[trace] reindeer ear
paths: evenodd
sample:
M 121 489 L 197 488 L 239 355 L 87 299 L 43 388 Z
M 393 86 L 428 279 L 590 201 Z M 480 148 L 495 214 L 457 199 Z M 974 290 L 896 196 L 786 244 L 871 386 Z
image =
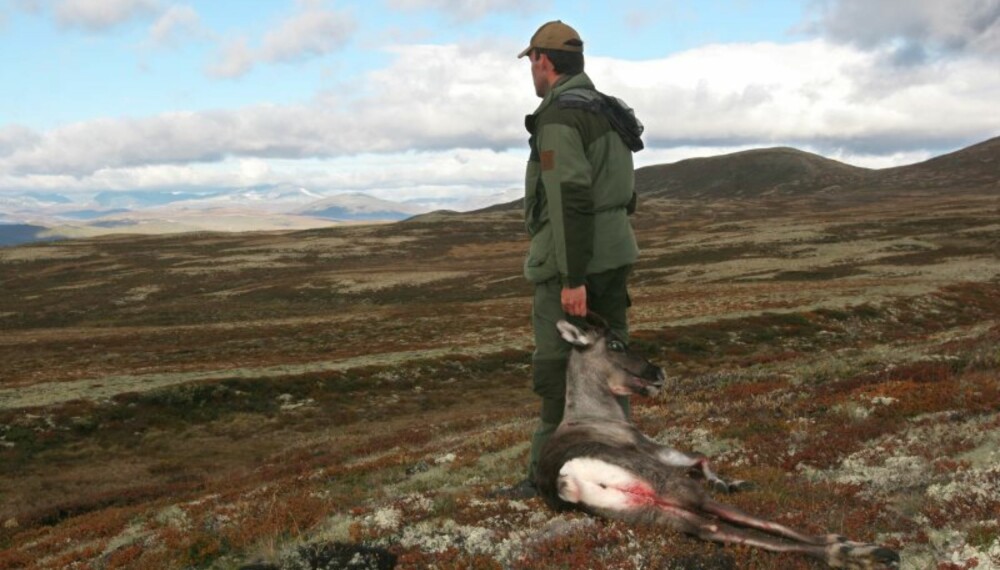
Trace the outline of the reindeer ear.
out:
M 557 327 L 561 334 L 562 338 L 574 346 L 582 348 L 592 345 L 592 339 L 586 333 L 564 319 L 557 322 Z

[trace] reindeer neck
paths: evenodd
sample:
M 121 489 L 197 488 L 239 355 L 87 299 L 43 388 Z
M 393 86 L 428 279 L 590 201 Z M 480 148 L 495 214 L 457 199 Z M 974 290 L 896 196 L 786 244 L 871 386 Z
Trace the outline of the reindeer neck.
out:
M 567 390 L 563 421 L 573 421 L 585 418 L 621 421 L 627 421 L 625 414 L 607 385 L 606 380 L 597 373 L 596 367 L 588 366 L 586 360 L 578 353 L 574 352 L 571 356 L 567 368 Z

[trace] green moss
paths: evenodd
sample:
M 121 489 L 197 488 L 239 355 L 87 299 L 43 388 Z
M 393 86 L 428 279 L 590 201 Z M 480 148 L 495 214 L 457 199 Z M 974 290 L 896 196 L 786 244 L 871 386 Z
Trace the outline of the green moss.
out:
M 1000 540 L 1000 524 L 993 522 L 991 523 L 982 523 L 975 525 L 968 530 L 967 535 L 967 542 L 978 549 L 987 549 L 995 543 Z

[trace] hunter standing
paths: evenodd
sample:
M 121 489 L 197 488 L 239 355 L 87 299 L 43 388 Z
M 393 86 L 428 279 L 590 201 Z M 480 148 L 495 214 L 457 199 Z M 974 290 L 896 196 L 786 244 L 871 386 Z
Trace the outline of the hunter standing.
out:
M 570 346 L 559 336 L 555 323 L 562 318 L 582 320 L 590 309 L 603 317 L 621 340 L 628 341 L 627 308 L 630 304 L 626 283 L 632 266 L 638 257 L 638 246 L 628 217 L 635 208 L 633 150 L 641 149 L 641 124 L 621 101 L 599 93 L 584 71 L 583 41 L 574 29 L 558 20 L 540 27 L 518 58 L 529 57 L 536 95 L 543 99 L 535 112 L 526 117 L 530 148 L 524 202 L 526 226 L 532 242 L 524 265 L 524 276 L 534 284 L 532 319 L 535 347 L 532 359 L 533 390 L 542 398 L 540 423 L 533 436 L 527 479 L 514 488 L 522 495 L 533 496 L 535 469 L 541 450 L 562 419 L 565 400 L 565 375 Z M 620 397 L 620 403 L 628 414 L 628 398 Z

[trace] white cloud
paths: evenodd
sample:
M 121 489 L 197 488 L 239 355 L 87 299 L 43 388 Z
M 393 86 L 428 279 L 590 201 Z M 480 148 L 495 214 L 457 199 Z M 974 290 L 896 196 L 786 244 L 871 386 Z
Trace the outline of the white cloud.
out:
M 525 155 L 521 150 L 501 153 L 469 149 L 454 149 L 445 151 L 368 154 L 330 159 L 287 160 L 283 159 L 226 159 L 212 164 L 158 165 L 102 169 L 86 176 L 40 175 L 10 177 L 0 174 L 0 190 L 6 188 L 46 190 L 74 193 L 131 189 L 159 190 L 164 189 L 211 190 L 269 184 L 302 186 L 315 192 L 332 193 L 361 191 L 377 197 L 399 201 L 417 200 L 436 208 L 469 209 L 518 198 L 517 192 L 523 192 L 522 184 Z
M 274 62 L 292 61 L 312 56 L 321 56 L 336 51 L 344 46 L 356 30 L 357 25 L 353 17 L 346 13 L 326 10 L 318 2 L 303 4 L 304 10 L 294 15 L 264 37 L 261 53 L 261 57 L 267 61 Z
M 217 61 L 207 68 L 209 75 L 222 78 L 235 78 L 243 75 L 250 71 L 255 64 L 255 55 L 246 38 L 227 38 L 223 43 Z
M 974 142 L 1000 133 L 1000 116 L 991 111 L 1000 95 L 1000 77 L 989 62 L 973 58 L 951 59 L 918 73 L 887 76 L 878 56 L 847 46 L 817 40 L 792 44 L 711 45 L 664 59 L 640 62 L 624 62 L 601 58 L 588 59 L 588 69 L 600 88 L 615 90 L 633 106 L 646 124 L 648 140 L 658 146 L 781 143 L 878 155 L 913 148 L 946 148 L 961 142 Z
M 276 179 L 291 171 L 326 188 L 380 189 L 394 192 L 419 186 L 507 188 L 521 178 L 527 138 L 522 118 L 536 106 L 527 65 L 511 57 L 512 45 L 487 47 L 415 45 L 392 48 L 393 64 L 368 74 L 357 93 L 327 93 L 307 105 L 263 105 L 223 111 L 166 114 L 136 119 L 103 119 L 67 125 L 43 133 L 15 127 L 0 130 L 0 189 L 69 176 L 84 184 L 125 183 L 175 185 L 211 183 L 225 164 L 220 180 L 256 173 L 261 179 Z M 646 125 L 648 150 L 638 156 L 640 163 L 657 156 L 674 160 L 685 158 L 674 149 L 725 151 L 786 144 L 863 166 L 885 166 L 983 140 L 1000 133 L 1000 116 L 993 110 L 1000 95 L 1000 77 L 988 62 L 975 58 L 953 59 L 924 70 L 909 71 L 898 86 L 886 79 L 876 56 L 852 47 L 818 40 L 793 44 L 712 45 L 659 60 L 632 61 L 588 58 L 588 71 L 602 90 L 621 96 L 633 106 Z
M 195 38 L 208 35 L 203 27 L 198 13 L 191 7 L 186 5 L 173 5 L 163 12 L 149 30 L 149 43 L 154 46 L 159 47 L 173 46 L 188 38 Z
M 807 26 L 807 30 L 819 33 L 832 40 L 849 42 L 865 48 L 881 47 L 888 50 L 896 63 L 921 63 L 939 54 L 945 55 L 961 52 L 975 53 L 995 60 L 1000 54 L 1000 0 L 880 0 L 876 2 L 868 0 L 825 0 L 815 4 L 817 15 Z
M 13 154 L 23 149 L 31 147 L 40 143 L 42 139 L 39 134 L 25 127 L 17 125 L 0 126 L 0 159 Z
M 34 14 L 42 11 L 44 7 L 42 4 L 50 0 L 9 0 L 8 3 L 12 8 Z
M 267 160 L 257 159 L 243 159 L 238 161 L 239 180 L 241 185 L 249 186 L 250 185 L 266 183 L 273 172 Z
M 61 26 L 69 28 L 80 28 L 95 32 L 109 29 L 135 18 L 147 16 L 156 12 L 158 8 L 157 0 L 59 0 L 54 7 L 56 19 Z
M 319 0 L 299 0 L 297 12 L 280 23 L 264 36 L 259 47 L 252 47 L 246 38 L 231 38 L 225 42 L 216 62 L 208 67 L 209 74 L 216 77 L 233 78 L 243 76 L 259 63 L 279 63 L 297 61 L 333 53 L 344 47 L 354 34 L 358 25 L 350 12 L 327 9 Z
M 540 11 L 546 8 L 546 2 L 530 2 L 526 0 L 388 0 L 387 4 L 391 9 L 402 10 L 414 10 L 429 9 L 441 11 L 457 21 L 461 22 L 478 20 L 492 13 L 505 12 L 513 12 L 525 14 L 535 11 Z
M 500 149 L 524 143 L 528 136 L 523 127 L 523 115 L 536 107 L 528 67 L 510 55 L 518 50 L 506 46 L 496 47 L 415 45 L 390 49 L 396 57 L 392 65 L 370 73 L 365 82 L 371 94 L 353 110 L 361 119 L 359 126 L 371 126 L 375 132 L 370 144 L 391 148 L 400 143 L 406 148 L 442 148 L 467 146 Z

